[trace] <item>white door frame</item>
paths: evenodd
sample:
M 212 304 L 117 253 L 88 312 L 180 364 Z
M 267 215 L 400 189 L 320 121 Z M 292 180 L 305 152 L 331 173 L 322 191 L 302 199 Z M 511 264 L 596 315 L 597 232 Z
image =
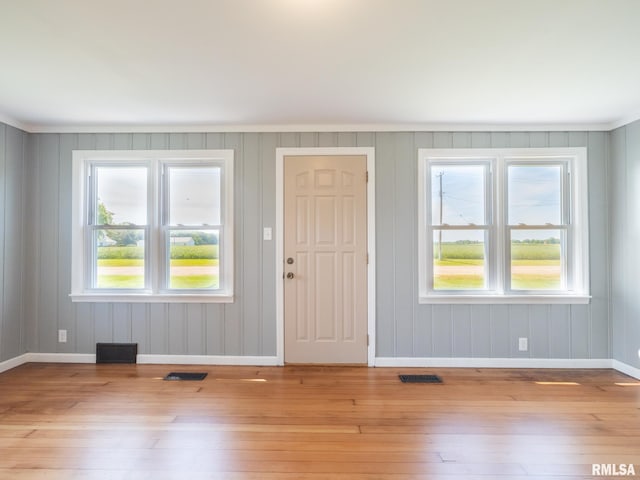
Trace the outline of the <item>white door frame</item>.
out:
M 284 263 L 284 156 L 327 156 L 362 155 L 366 157 L 368 175 L 367 192 L 367 248 L 369 260 L 367 274 L 367 308 L 369 344 L 368 349 L 368 366 L 375 366 L 375 338 L 376 312 L 375 297 L 376 288 L 375 247 L 375 149 L 371 147 L 334 147 L 322 148 L 314 147 L 310 148 L 276 148 L 276 230 L 275 234 L 276 246 L 276 313 L 277 335 L 277 365 L 284 365 L 284 285 L 283 281 Z

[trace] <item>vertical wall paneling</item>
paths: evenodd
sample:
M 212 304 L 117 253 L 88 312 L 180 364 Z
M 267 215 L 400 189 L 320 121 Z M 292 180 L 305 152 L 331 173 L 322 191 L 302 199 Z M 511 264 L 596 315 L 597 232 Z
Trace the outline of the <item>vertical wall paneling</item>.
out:
M 38 330 L 38 305 L 37 296 L 39 279 L 38 260 L 40 245 L 37 235 L 38 231 L 39 207 L 39 189 L 38 148 L 39 139 L 35 136 L 28 136 L 26 140 L 25 160 L 24 199 L 23 231 L 24 245 L 23 255 L 21 260 L 23 264 L 23 277 L 22 281 L 23 301 L 22 319 L 24 335 L 24 343 L 26 351 L 39 351 L 38 341 L 39 337 Z M 29 218 L 25 215 L 29 211 Z
M 260 146 L 260 135 L 252 133 L 243 135 L 243 161 L 242 188 L 243 206 L 241 218 L 243 239 L 240 253 L 244 267 L 241 292 L 244 300 L 242 313 L 243 327 L 241 334 L 243 345 L 242 351 L 246 355 L 259 355 L 261 349 L 262 317 L 261 293 L 260 289 L 261 277 L 257 273 L 262 262 L 261 252 L 262 236 L 260 213 L 260 206 L 262 197 L 261 184 L 262 171 L 259 154 Z
M 611 188 L 623 188 L 624 192 L 618 200 L 619 204 L 626 207 L 626 211 L 614 212 L 618 214 L 612 229 L 612 237 L 616 238 L 622 236 L 623 240 L 611 248 L 613 263 L 612 279 L 618 278 L 618 282 L 612 282 L 612 293 L 614 318 L 613 323 L 615 343 L 614 358 L 640 369 L 640 301 L 638 300 L 637 273 L 640 267 L 640 252 L 638 248 L 640 241 L 640 198 L 638 186 L 640 182 L 640 120 L 623 127 L 624 133 L 623 139 L 617 136 L 616 156 L 613 160 L 618 170 L 617 178 L 622 183 L 612 184 Z M 625 175 L 620 179 L 621 174 Z
M 68 353 L 75 352 L 77 348 L 75 312 L 69 295 L 71 290 L 71 275 L 70 271 L 71 259 L 71 216 L 59 214 L 58 223 L 58 245 L 57 256 L 58 260 L 57 281 L 58 315 L 57 329 L 63 329 L 67 331 L 67 343 L 57 343 L 57 351 Z M 77 149 L 78 135 L 70 134 L 60 135 L 59 174 L 58 212 L 70 212 L 72 208 L 72 200 L 71 196 L 72 188 L 71 180 L 72 164 L 71 160 L 72 150 Z
M 433 312 L 432 335 L 432 349 L 434 357 L 449 357 L 453 356 L 453 345 L 451 311 L 452 307 L 449 305 L 433 305 Z
M 244 224 L 245 206 L 244 196 L 247 188 L 244 184 L 244 176 L 245 172 L 242 139 L 242 134 L 234 133 L 226 133 L 224 140 L 224 148 L 235 150 L 234 168 L 235 182 L 234 209 L 235 209 L 234 230 L 235 241 L 234 260 L 235 292 L 235 303 L 225 304 L 225 355 L 244 355 L 242 334 L 244 330 L 243 310 L 246 302 L 255 300 L 246 297 L 242 290 L 245 273 L 253 274 L 252 266 L 247 264 L 243 256 L 243 246 L 246 239 L 243 228 Z M 245 272 L 245 268 L 249 268 L 249 272 Z
M 602 132 L 590 132 L 588 136 L 588 163 L 589 175 L 588 179 L 590 198 L 590 262 L 591 270 L 590 280 L 592 291 L 592 297 L 589 321 L 590 354 L 591 358 L 608 358 L 611 354 L 611 340 L 609 306 L 612 261 L 610 253 L 611 236 L 610 232 L 611 204 L 610 195 L 615 195 L 608 187 L 611 165 L 610 151 L 611 145 L 609 140 L 610 136 Z M 600 234 L 604 231 L 605 235 Z
M 11 358 L 5 349 L 6 340 L 3 339 L 6 334 L 8 338 L 8 319 L 5 313 L 4 303 L 5 281 L 5 268 L 7 261 L 7 251 L 5 247 L 6 229 L 5 217 L 8 210 L 6 199 L 7 171 L 6 173 L 7 155 L 7 131 L 8 127 L 0 123 L 0 223 L 0 267 L 2 267 L 2 271 L 0 275 L 0 361 Z
M 511 355 L 513 357 L 529 357 L 529 351 L 519 351 L 518 347 L 519 338 L 530 338 L 530 332 L 529 328 L 530 324 L 529 311 L 529 306 L 525 305 L 509 305 L 509 330 L 510 336 L 509 343 Z
M 549 350 L 551 358 L 571 358 L 571 341 L 570 306 L 566 305 L 551 305 L 549 309 L 550 329 Z
M 549 318 L 549 305 L 532 305 L 529 309 L 529 315 L 530 321 L 528 346 L 532 357 L 537 358 L 549 358 L 549 340 L 550 334 L 553 330 L 553 325 L 550 325 Z
M 319 134 L 311 132 L 301 132 L 299 135 L 299 146 L 305 148 L 311 148 L 319 146 Z
M 39 156 L 38 167 L 41 180 L 39 194 L 39 212 L 37 237 L 40 245 L 39 268 L 40 279 L 38 293 L 38 300 L 40 307 L 38 321 L 39 348 L 46 352 L 56 352 L 58 346 L 57 337 L 58 313 L 58 268 L 59 210 L 59 200 L 60 136 L 53 134 L 42 134 L 39 139 L 38 152 Z
M 262 323 L 260 328 L 261 336 L 261 342 L 260 351 L 262 355 L 276 356 L 276 296 L 275 282 L 280 280 L 275 278 L 276 273 L 275 254 L 275 237 L 271 240 L 263 240 L 261 244 L 262 274 L 261 285 L 261 297 L 262 301 L 261 310 Z M 261 226 L 271 228 L 275 234 L 275 186 L 276 182 L 275 171 L 275 156 L 277 141 L 277 135 L 272 133 L 260 134 L 260 162 L 262 174 L 261 179 L 261 188 L 262 196 L 260 204 L 260 217 L 262 222 Z
M 342 147 L 353 147 L 357 146 L 357 135 L 352 132 L 341 132 L 337 134 L 337 145 L 335 146 Z
M 113 342 L 120 343 L 126 343 L 131 342 L 132 326 L 131 320 L 132 310 L 132 304 L 124 303 L 118 303 L 113 305 L 112 314 L 113 318 L 112 322 L 113 328 L 112 336 Z
M 0 362 L 19 356 L 26 351 L 23 320 L 23 293 L 25 284 L 23 282 L 23 256 L 27 254 L 24 249 L 25 227 L 24 195 L 26 134 L 15 128 L 0 124 Z
M 395 218 L 394 214 L 396 186 L 395 178 L 393 134 L 387 133 L 376 133 L 375 162 L 376 179 L 385 179 L 377 182 L 376 189 L 376 265 L 377 269 L 376 290 L 377 294 L 376 305 L 376 316 L 378 320 L 376 328 L 376 354 L 381 357 L 392 357 L 397 356 L 395 348 L 396 343 L 395 318 L 395 281 L 396 277 L 395 260 L 397 253 L 395 245 Z
M 167 311 L 168 309 L 166 304 L 155 303 L 148 306 L 148 339 L 149 353 L 165 355 L 169 353 L 168 341 L 169 329 L 169 324 L 167 316 Z
M 413 141 L 413 135 L 406 133 L 394 134 L 394 158 L 389 163 L 394 165 L 395 175 L 393 214 L 394 218 L 394 250 L 395 278 L 393 284 L 394 303 L 395 333 L 396 338 L 394 348 L 396 356 L 405 357 L 414 356 L 413 349 L 415 306 L 418 293 L 416 284 L 417 272 L 414 254 L 417 250 L 416 206 L 417 192 L 416 174 L 417 170 L 416 151 Z M 382 161 L 388 160 L 383 157 Z
M 491 347 L 492 357 L 497 358 L 507 358 L 511 356 L 512 346 L 510 331 L 509 305 L 491 305 Z
M 472 334 L 471 309 L 471 305 L 452 305 L 451 310 L 452 354 L 455 357 L 472 357 Z
M 4 182 L 4 272 L 2 319 L 0 326 L 0 359 L 5 358 L 9 316 L 8 251 L 20 248 L 6 230 L 10 214 L 31 212 L 24 220 L 22 291 L 30 290 L 23 302 L 20 326 L 29 351 L 93 353 L 97 341 L 137 341 L 140 353 L 204 355 L 276 355 L 275 305 L 275 242 L 262 240 L 263 227 L 275 228 L 275 147 L 322 146 L 374 146 L 376 158 L 376 232 L 377 296 L 377 355 L 381 357 L 459 357 L 610 358 L 610 327 L 615 357 L 631 363 L 637 352 L 634 341 L 636 309 L 627 305 L 633 291 L 624 281 L 627 267 L 622 252 L 630 250 L 632 240 L 627 240 L 627 222 L 640 226 L 634 218 L 639 208 L 626 179 L 637 161 L 640 138 L 637 127 L 628 126 L 609 134 L 601 132 L 382 132 L 236 133 L 26 134 L 3 126 L 0 144 L 7 152 L 7 132 L 12 131 L 12 159 L 0 160 L 6 178 Z M 589 150 L 589 190 L 591 238 L 592 304 L 583 306 L 550 305 L 417 305 L 417 148 L 588 146 Z M 68 247 L 71 151 L 75 149 L 129 149 L 232 148 L 235 153 L 235 302 L 231 304 L 103 304 L 70 303 L 68 297 L 70 251 Z M 22 173 L 30 194 L 21 199 L 10 178 Z M 521 336 L 529 337 L 529 352 L 518 352 L 517 340 Z M 68 329 L 68 344 L 57 344 L 57 328 Z M 18 164 L 21 141 L 25 146 L 25 162 Z M 610 252 L 612 274 L 603 252 Z M 609 287 L 611 292 L 611 325 L 609 321 Z M 58 251 L 59 255 L 43 255 L 48 251 Z M 620 181 L 626 188 L 615 190 Z
M 470 311 L 470 317 L 471 347 L 471 356 L 476 357 L 491 357 L 491 309 L 490 305 L 475 305 Z
M 148 354 L 152 352 L 149 346 L 149 329 L 150 331 L 148 316 L 148 305 L 136 303 L 131 305 L 131 343 L 138 343 L 138 353 L 143 354 Z
M 187 334 L 186 330 L 187 322 L 186 314 L 187 314 L 186 304 L 172 303 L 167 305 L 167 310 L 168 332 L 167 338 L 168 346 L 168 353 L 174 355 L 183 355 L 187 353 Z
M 206 350 L 206 346 L 204 310 L 203 305 L 197 304 L 186 304 L 186 311 L 187 322 L 186 327 L 186 337 L 185 341 L 186 345 L 186 355 L 202 355 Z
M 611 133 L 611 154 L 609 183 L 610 187 L 610 235 L 611 239 L 609 253 L 611 257 L 611 314 L 612 336 L 612 355 L 616 360 L 624 361 L 625 315 L 625 304 L 626 290 L 630 284 L 627 279 L 626 256 L 627 235 L 626 230 L 626 188 L 622 188 L 626 185 L 626 128 L 619 128 Z

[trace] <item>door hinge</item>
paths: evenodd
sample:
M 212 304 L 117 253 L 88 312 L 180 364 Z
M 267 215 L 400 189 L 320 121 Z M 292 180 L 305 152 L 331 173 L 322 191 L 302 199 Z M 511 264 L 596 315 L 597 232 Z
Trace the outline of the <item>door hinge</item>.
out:
M 367 346 L 371 345 L 370 344 L 370 336 L 371 335 L 367 334 Z
M 366 263 L 368 266 L 369 262 L 369 255 L 367 252 L 366 257 Z
M 369 180 L 369 173 L 367 170 L 365 174 L 365 180 L 367 184 Z

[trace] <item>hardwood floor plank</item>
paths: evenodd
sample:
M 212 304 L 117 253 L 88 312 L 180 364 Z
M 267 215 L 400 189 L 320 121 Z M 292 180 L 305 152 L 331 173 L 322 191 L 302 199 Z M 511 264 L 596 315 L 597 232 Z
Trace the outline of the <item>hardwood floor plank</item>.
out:
M 213 367 L 209 366 L 28 364 L 0 374 L 0 480 L 81 479 L 90 480 L 195 479 L 328 479 L 380 480 L 436 479 L 459 480 L 519 479 L 538 480 L 591 478 L 592 463 L 635 464 L 640 474 L 640 390 L 633 379 L 611 370 L 416 369 L 302 366 L 288 367 Z M 445 379 L 442 385 L 401 384 L 397 376 L 401 373 L 434 373 Z M 207 371 L 208 377 L 200 382 L 162 381 L 168 371 Z

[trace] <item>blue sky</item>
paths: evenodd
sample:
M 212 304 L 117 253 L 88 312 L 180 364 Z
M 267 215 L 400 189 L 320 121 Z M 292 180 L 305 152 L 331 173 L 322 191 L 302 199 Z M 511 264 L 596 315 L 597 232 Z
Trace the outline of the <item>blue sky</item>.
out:
M 170 167 L 170 212 L 172 224 L 193 225 L 214 225 L 220 223 L 220 168 L 216 167 L 188 168 Z M 127 222 L 137 224 L 146 224 L 147 178 L 147 169 L 143 167 L 98 167 L 98 197 L 113 215 L 114 223 L 119 224 Z
M 519 165 L 510 165 L 508 173 L 509 223 L 533 225 L 557 224 L 561 223 L 561 182 L 562 168 L 557 165 L 539 165 L 535 166 Z M 486 222 L 484 209 L 485 189 L 484 173 L 486 167 L 482 165 L 463 166 L 449 165 L 434 165 L 431 170 L 432 218 L 434 224 L 440 224 L 440 176 L 442 173 L 442 223 L 452 225 L 466 225 L 475 224 L 480 225 Z M 530 232 L 529 238 L 548 238 L 550 232 Z M 471 239 L 469 233 L 455 232 L 455 239 Z

